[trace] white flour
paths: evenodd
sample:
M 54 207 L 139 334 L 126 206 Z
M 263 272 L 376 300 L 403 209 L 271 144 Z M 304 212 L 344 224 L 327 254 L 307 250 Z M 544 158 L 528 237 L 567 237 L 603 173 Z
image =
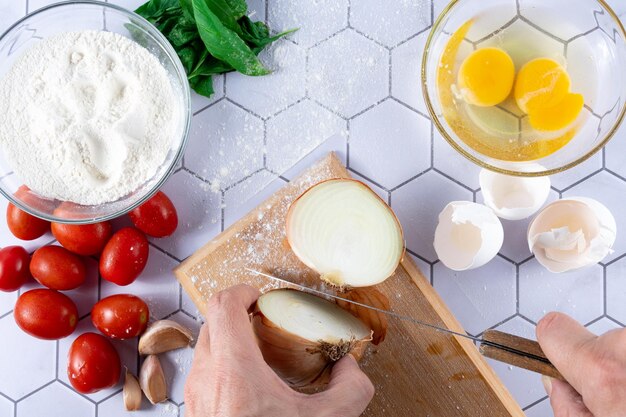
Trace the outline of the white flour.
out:
M 135 190 L 154 175 L 169 151 L 174 131 L 178 123 L 175 96 L 166 71 L 156 58 L 140 45 L 120 35 L 108 32 L 85 31 L 64 33 L 41 41 L 16 60 L 11 70 L 0 83 L 0 141 L 12 167 L 27 186 L 44 196 L 87 205 L 113 201 Z

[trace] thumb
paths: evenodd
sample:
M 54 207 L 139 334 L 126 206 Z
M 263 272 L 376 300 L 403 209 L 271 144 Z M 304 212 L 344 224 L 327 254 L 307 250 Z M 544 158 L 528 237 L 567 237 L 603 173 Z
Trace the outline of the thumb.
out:
M 589 374 L 585 364 L 594 362 L 588 360 L 592 353 L 592 346 L 597 337 L 569 316 L 561 313 L 550 313 L 539 321 L 536 329 L 537 339 L 546 355 L 569 383 L 577 392 L 581 393 Z
M 550 398 L 550 402 L 554 412 L 554 417 L 595 417 L 587 408 L 583 402 L 582 398 L 570 385 L 565 382 L 547 377 L 543 376 L 542 379 L 543 383 Z
M 374 387 L 370 380 L 360 369 L 354 357 L 349 354 L 336 363 L 333 368 L 329 385 L 325 391 L 311 396 L 312 403 L 316 408 L 317 413 L 312 415 L 326 415 L 348 417 L 361 415 L 373 397 L 374 393 Z M 320 412 L 320 408 L 323 409 L 332 404 L 332 413 L 326 414 Z

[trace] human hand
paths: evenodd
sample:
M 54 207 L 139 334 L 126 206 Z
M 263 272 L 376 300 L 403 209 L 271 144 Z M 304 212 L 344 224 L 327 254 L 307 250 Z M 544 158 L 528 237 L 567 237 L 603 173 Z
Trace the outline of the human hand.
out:
M 185 386 L 186 417 L 275 417 L 291 416 L 296 417 L 349 417 L 361 415 L 374 395 L 374 387 L 368 378 L 359 368 L 355 359 L 350 354 L 336 363 L 332 371 L 330 383 L 325 391 L 311 395 L 296 392 L 283 382 L 265 362 L 258 346 L 250 323 L 248 311 L 259 296 L 259 292 L 250 286 L 238 285 L 214 295 L 209 301 L 206 312 L 206 323 L 202 326 L 195 349 L 192 367 Z
M 626 417 L 626 329 L 613 330 L 599 337 L 593 334 L 569 316 L 559 313 L 550 313 L 538 322 L 536 331 L 538 341 L 546 355 L 569 383 L 545 377 L 543 381 L 556 417 Z

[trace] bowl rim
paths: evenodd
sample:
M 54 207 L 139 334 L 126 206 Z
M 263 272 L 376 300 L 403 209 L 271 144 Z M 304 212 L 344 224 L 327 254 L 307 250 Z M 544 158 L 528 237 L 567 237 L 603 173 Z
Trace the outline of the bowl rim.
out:
M 465 0 L 451 0 L 441 12 L 434 22 L 430 29 L 425 45 L 421 65 L 421 86 L 424 99 L 428 112 L 434 125 L 445 140 L 460 154 L 482 168 L 506 175 L 524 177 L 538 177 L 551 175 L 563 172 L 577 166 L 590 158 L 604 147 L 613 137 L 619 128 L 626 114 L 626 102 L 621 104 L 621 110 L 616 121 L 611 128 L 597 145 L 580 157 L 559 167 L 537 172 L 532 172 L 516 171 L 498 167 L 476 157 L 464 149 L 450 136 L 437 115 L 433 107 L 432 102 L 427 86 L 427 63 L 430 56 L 430 48 L 436 33 L 442 24 L 444 20 L 452 11 L 457 4 Z M 608 14 L 617 25 L 621 32 L 622 41 L 626 40 L 626 31 L 622 23 L 617 15 L 611 7 L 603 0 L 595 0 Z
M 47 5 L 23 16 L 3 32 L 0 36 L 0 42 L 16 28 L 36 15 L 52 10 L 68 6 L 83 5 L 100 7 L 104 9 L 111 9 L 126 15 L 130 18 L 137 20 L 143 24 L 152 28 L 155 32 L 154 36 L 174 66 L 177 74 L 182 81 L 182 94 L 185 102 L 183 111 L 185 117 L 182 140 L 174 157 L 165 172 L 148 192 L 132 204 L 119 211 L 102 216 L 76 219 L 61 218 L 50 214 L 42 213 L 17 199 L 0 186 L 0 193 L 11 203 L 27 213 L 50 222 L 75 225 L 88 224 L 107 221 L 120 217 L 141 205 L 154 196 L 174 172 L 184 153 L 187 145 L 190 129 L 192 116 L 191 105 L 191 94 L 185 70 L 174 48 L 161 32 L 150 22 L 136 13 L 120 6 L 96 0 L 68 0 Z

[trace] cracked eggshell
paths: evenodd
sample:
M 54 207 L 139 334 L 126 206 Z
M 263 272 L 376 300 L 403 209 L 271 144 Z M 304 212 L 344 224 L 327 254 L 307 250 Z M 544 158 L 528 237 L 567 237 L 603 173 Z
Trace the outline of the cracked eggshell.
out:
M 449 268 L 456 271 L 462 271 L 477 268 L 484 265 L 496 256 L 503 243 L 504 234 L 501 222 L 491 209 L 483 205 L 471 202 L 461 201 L 456 201 L 448 204 L 439 215 L 439 222 L 435 232 L 434 247 L 440 260 Z
M 617 228 L 615 220 L 610 211 L 604 205 L 593 199 L 582 197 L 573 197 L 554 202 L 543 209 L 530 224 L 528 231 L 528 244 L 539 263 L 551 272 L 558 273 L 579 269 L 599 262 L 612 252 L 612 247 L 615 241 Z
M 549 195 L 551 184 L 549 177 L 518 177 L 505 175 L 484 169 L 482 169 L 479 175 L 479 180 L 483 195 L 485 205 L 492 209 L 498 217 L 509 220 L 519 220 L 524 219 L 534 214 L 543 206 Z

